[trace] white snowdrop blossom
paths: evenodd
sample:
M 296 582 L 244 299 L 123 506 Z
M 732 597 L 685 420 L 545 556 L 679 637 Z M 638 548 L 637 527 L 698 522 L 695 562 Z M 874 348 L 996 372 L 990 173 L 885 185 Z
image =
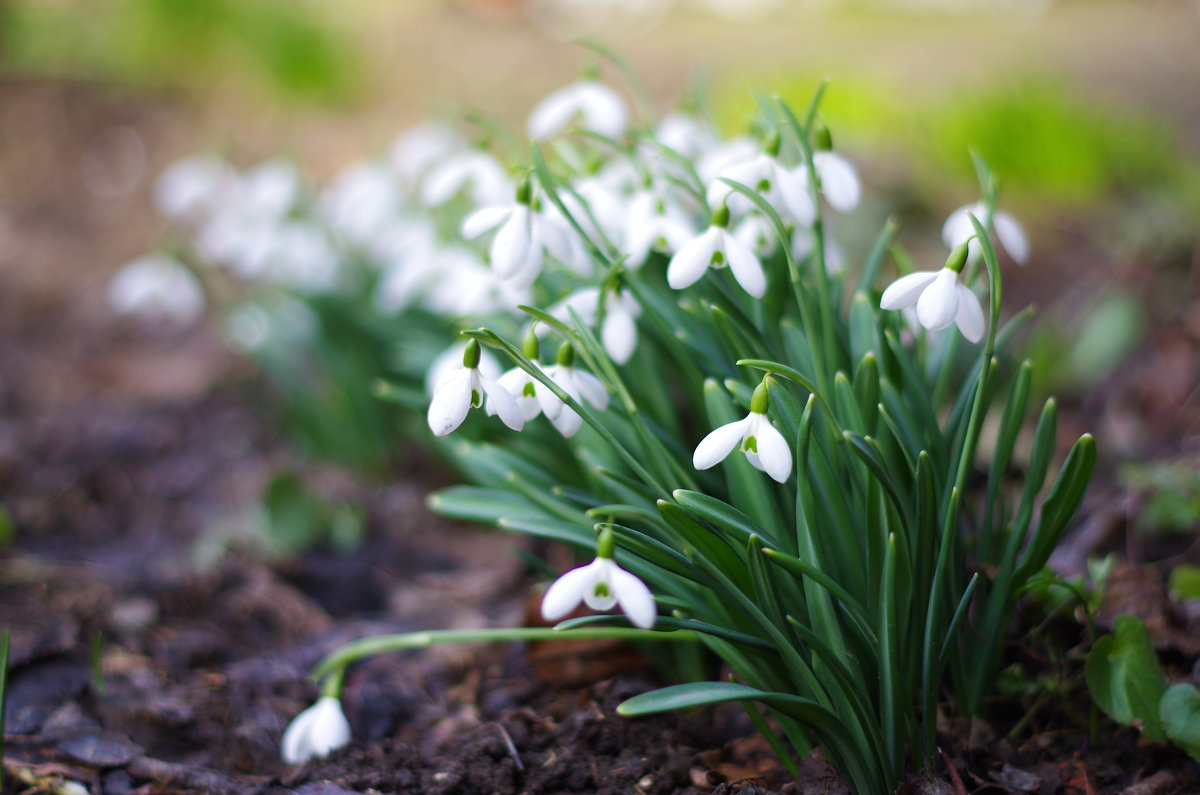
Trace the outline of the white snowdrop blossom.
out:
M 109 306 L 117 314 L 134 316 L 153 322 L 163 322 L 179 328 L 190 326 L 203 316 L 206 302 L 203 289 L 195 274 L 175 259 L 165 254 L 150 254 L 128 263 L 108 282 L 107 297 Z
M 466 147 L 466 143 L 458 132 L 452 126 L 442 123 L 427 123 L 412 128 L 399 136 L 392 145 L 390 152 L 391 164 L 405 186 L 414 186 L 437 163 Z
M 432 397 L 447 378 L 457 374 L 461 367 L 468 345 L 466 341 L 451 346 L 436 356 L 430 365 L 426 374 L 425 385 L 425 392 Z M 500 378 L 501 368 L 495 357 L 485 350 L 479 349 L 479 357 L 478 368 L 484 376 L 494 379 Z
M 880 307 L 886 310 L 896 310 L 915 305 L 918 322 L 928 330 L 940 331 L 955 323 L 968 341 L 977 342 L 984 336 L 985 320 L 979 299 L 971 290 L 959 281 L 959 274 L 967 257 L 967 242 L 958 245 L 951 254 L 945 267 L 936 271 L 919 271 L 899 278 L 888 287 L 881 296 Z
M 544 139 L 552 137 L 573 125 L 613 138 L 620 136 L 626 129 L 628 117 L 625 102 L 617 92 L 595 80 L 585 79 L 557 90 L 546 97 L 533 109 L 527 123 L 528 134 L 535 139 Z
M 569 614 L 582 602 L 592 610 L 607 611 L 618 606 L 634 625 L 643 629 L 653 628 L 657 617 L 657 608 L 651 591 L 639 578 L 619 567 L 612 558 L 614 544 L 611 530 L 604 530 L 598 545 L 597 556 L 591 563 L 566 572 L 552 584 L 543 597 L 541 609 L 543 619 L 555 621 Z
M 781 483 L 788 479 L 792 468 L 792 458 L 790 448 L 782 435 L 770 422 L 766 413 L 768 407 L 767 382 L 765 381 L 756 388 L 751 401 L 751 411 L 745 418 L 716 428 L 703 439 L 694 451 L 693 464 L 697 470 L 706 470 L 721 462 L 736 448 L 740 449 L 751 465 Z
M 952 212 L 943 225 L 942 238 L 947 247 L 953 248 L 970 239 L 969 258 L 973 261 L 983 254 L 979 239 L 973 239 L 976 233 L 969 216 L 974 215 L 986 229 L 989 225 L 989 216 L 987 204 L 983 202 L 979 202 L 961 207 Z M 1003 211 L 996 211 L 992 217 L 990 223 L 1001 246 L 1016 263 L 1024 265 L 1028 260 L 1030 251 L 1029 241 L 1022 227 L 1013 216 Z
M 567 236 L 566 230 L 552 219 L 531 207 L 531 188 L 527 181 L 517 188 L 517 200 L 511 205 L 485 207 L 466 217 L 459 228 L 463 238 L 472 239 L 496 229 L 490 248 L 490 263 L 497 275 L 520 285 L 530 285 L 541 272 L 547 253 L 568 266 L 577 264 L 576 255 Z
M 524 422 L 522 411 L 512 396 L 492 378 L 483 374 L 479 368 L 480 350 L 477 341 L 471 340 L 465 348 L 461 367 L 448 373 L 441 378 L 431 401 L 427 414 L 427 421 L 434 435 L 440 437 L 449 434 L 460 426 L 471 409 L 486 405 L 488 414 L 498 414 L 506 426 L 517 431 L 523 430 Z
M 569 343 L 564 343 L 559 350 L 556 363 L 544 368 L 545 374 L 568 395 L 580 404 L 585 402 L 602 411 L 607 408 L 609 396 L 602 382 L 592 374 L 574 368 L 574 350 Z M 561 399 L 548 389 L 543 388 L 536 391 L 540 409 L 562 435 L 569 438 L 577 433 L 582 424 L 582 417 Z
M 746 160 L 729 164 L 718 170 L 708 184 L 707 200 L 710 207 L 728 203 L 735 215 L 742 216 L 755 208 L 752 202 L 723 180 L 728 179 L 758 191 L 785 221 L 791 221 L 806 226 L 811 225 L 815 217 L 815 208 L 808 192 L 806 175 L 798 169 L 789 169 L 777 159 L 780 143 L 779 135 L 772 135 L 765 150 Z
M 710 124 L 694 116 L 682 113 L 674 113 L 662 119 L 654 128 L 654 139 L 659 143 L 692 160 L 699 158 L 716 145 L 716 136 Z
M 297 715 L 284 731 L 281 742 L 281 757 L 286 764 L 293 765 L 302 764 L 313 758 L 322 757 L 349 744 L 352 738 L 351 730 L 338 698 L 331 696 L 322 696 L 312 705 Z
M 430 169 L 421 186 L 420 197 L 422 203 L 428 207 L 439 207 L 461 192 L 465 190 L 474 206 L 498 205 L 512 195 L 514 187 L 503 166 L 488 153 L 477 149 L 473 149 L 447 156 L 437 165 Z
M 626 364 L 636 350 L 637 340 L 636 320 L 642 313 L 642 306 L 633 295 L 624 290 L 617 289 L 605 295 L 604 320 L 601 326 L 601 341 L 605 350 L 616 364 Z M 585 288 L 572 293 L 551 309 L 551 315 L 567 323 L 571 323 L 570 312 L 574 312 L 586 326 L 595 326 L 598 320 L 601 296 L 599 288 Z
M 399 186 L 391 169 L 384 164 L 359 163 L 345 170 L 319 195 L 318 206 L 319 214 L 333 230 L 355 245 L 374 250 L 375 243 L 393 225 L 401 207 Z
M 766 279 L 761 263 L 750 248 L 728 231 L 729 209 L 724 205 L 713 215 L 713 224 L 704 232 L 681 247 L 670 261 L 667 271 L 667 280 L 670 287 L 677 290 L 686 288 L 700 279 L 710 267 L 715 268 L 729 267 L 737 281 L 747 293 L 756 298 L 761 298 L 766 292 Z
M 217 157 L 198 155 L 188 157 L 173 164 L 159 177 L 154 187 L 153 198 L 156 208 L 165 216 L 175 219 L 193 221 L 206 216 L 215 210 L 224 196 L 231 190 L 236 180 L 236 175 L 228 165 Z
M 814 150 L 812 154 L 812 165 L 818 179 L 821 192 L 832 207 L 842 213 L 852 212 L 858 205 L 861 197 L 861 186 L 854 166 L 845 158 L 833 152 L 830 132 L 824 124 L 818 124 L 814 133 Z M 796 171 L 797 178 L 806 183 L 808 178 L 807 165 L 801 164 Z
M 692 225 L 686 214 L 651 190 L 638 191 L 629 202 L 624 229 L 624 240 L 627 266 L 636 269 L 643 265 L 652 250 L 664 251 L 668 253 L 676 252 L 695 235 Z

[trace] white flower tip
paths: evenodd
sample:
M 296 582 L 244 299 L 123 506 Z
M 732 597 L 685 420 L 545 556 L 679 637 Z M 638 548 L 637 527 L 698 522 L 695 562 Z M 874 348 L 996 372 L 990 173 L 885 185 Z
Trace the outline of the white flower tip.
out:
M 293 765 L 302 764 L 313 758 L 324 756 L 349 744 L 352 738 L 351 729 L 342 709 L 339 699 L 331 696 L 322 696 L 311 706 L 297 715 L 285 730 L 281 740 L 281 756 L 286 764 Z

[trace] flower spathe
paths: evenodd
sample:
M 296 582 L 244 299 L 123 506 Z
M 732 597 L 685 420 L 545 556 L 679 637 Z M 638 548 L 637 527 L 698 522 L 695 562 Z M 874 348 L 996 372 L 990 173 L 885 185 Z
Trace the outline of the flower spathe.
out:
M 751 465 L 781 483 L 785 482 L 791 473 L 792 459 L 790 448 L 780 432 L 772 425 L 767 416 L 767 382 L 765 381 L 756 388 L 751 401 L 751 411 L 745 418 L 716 428 L 701 441 L 694 452 L 693 465 L 698 470 L 706 470 L 721 462 L 737 447 L 742 451 Z
M 968 341 L 977 342 L 984 336 L 985 318 L 978 298 L 970 289 L 960 282 L 958 276 L 967 255 L 967 243 L 963 242 L 952 252 L 946 267 L 936 271 L 920 271 L 899 278 L 888 287 L 881 296 L 880 307 L 886 310 L 896 310 L 915 305 L 919 323 L 930 331 L 940 331 L 955 323 Z
M 606 611 L 618 606 L 634 625 L 643 629 L 653 628 L 657 615 L 657 609 L 651 591 L 638 577 L 620 568 L 611 557 L 597 556 L 591 563 L 567 572 L 557 579 L 544 594 L 541 608 L 542 616 L 548 621 L 554 621 L 569 614 L 581 601 L 595 611 Z
M 464 350 L 462 367 L 450 372 L 443 377 L 437 387 L 427 413 L 427 422 L 434 435 L 440 437 L 449 434 L 460 426 L 471 409 L 483 406 L 486 399 L 486 409 L 489 414 L 498 414 L 506 426 L 519 432 L 524 426 L 524 418 L 522 410 L 513 396 L 492 378 L 482 373 L 479 368 L 480 354 L 478 343 L 472 339 Z
M 324 756 L 349 744 L 352 738 L 350 726 L 344 714 L 339 699 L 333 696 L 322 696 L 312 705 L 297 715 L 284 731 L 281 742 L 281 756 L 284 762 L 290 765 L 302 764 L 311 759 Z

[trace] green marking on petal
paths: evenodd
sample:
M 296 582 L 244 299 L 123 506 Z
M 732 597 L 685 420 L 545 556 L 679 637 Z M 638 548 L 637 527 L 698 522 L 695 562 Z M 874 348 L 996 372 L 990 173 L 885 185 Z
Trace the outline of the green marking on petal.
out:
M 741 451 L 744 453 L 749 452 L 758 453 L 756 437 L 754 435 L 746 437 L 742 444 Z
M 710 263 L 711 267 L 716 268 L 720 268 L 726 266 L 725 253 L 721 250 L 715 250 L 712 255 Z
M 536 397 L 535 383 L 532 380 L 524 385 L 522 392 L 522 396 L 531 398 Z
M 759 192 L 765 193 L 770 191 L 771 187 L 771 183 L 769 179 L 763 179 L 758 182 L 755 187 Z
M 607 583 L 600 582 L 595 585 L 594 592 L 595 597 L 604 598 L 609 596 L 610 592 Z
M 471 396 L 471 406 L 474 408 L 478 408 L 482 406 L 483 398 L 479 390 L 472 389 Z

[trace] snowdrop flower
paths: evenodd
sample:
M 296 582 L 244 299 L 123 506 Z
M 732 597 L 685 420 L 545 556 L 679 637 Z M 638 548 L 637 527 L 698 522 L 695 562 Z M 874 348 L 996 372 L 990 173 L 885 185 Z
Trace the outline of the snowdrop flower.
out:
M 529 422 L 542 412 L 538 394 L 547 390 L 546 386 L 521 367 L 513 367 L 497 379 L 498 384 L 513 396 L 521 410 L 525 421 Z M 531 327 L 526 335 L 522 348 L 522 353 L 540 369 L 540 342 L 535 328 Z
M 716 137 L 710 125 L 697 117 L 681 113 L 673 113 L 663 119 L 656 125 L 653 136 L 656 141 L 689 159 L 694 160 L 700 157 L 716 145 Z
M 497 275 L 521 285 L 531 284 L 541 271 L 545 253 L 549 253 L 565 265 L 575 261 L 565 230 L 532 207 L 532 190 L 529 181 L 525 179 L 517 189 L 516 202 L 510 205 L 485 207 L 466 217 L 460 227 L 463 238 L 472 239 L 492 229 L 497 229 L 490 248 L 490 262 Z
M 392 166 L 406 186 L 415 185 L 420 179 L 434 165 L 452 154 L 465 148 L 466 144 L 461 135 L 451 126 L 443 123 L 426 123 L 412 128 L 401 135 L 394 142 L 390 151 L 390 158 Z
M 581 227 L 586 235 L 600 246 L 604 240 L 620 249 L 623 244 L 626 199 L 606 180 L 598 176 L 587 176 L 576 181 L 570 190 L 561 191 L 559 196 L 568 212 Z
M 279 226 L 271 240 L 269 259 L 269 276 L 278 283 L 303 291 L 317 291 L 328 290 L 335 286 L 339 271 L 339 263 L 337 255 L 330 244 L 322 227 L 310 222 L 293 221 Z
M 422 185 L 420 194 L 421 202 L 428 207 L 441 206 L 465 189 L 475 206 L 483 206 L 499 204 L 512 195 L 513 186 L 503 166 L 491 155 L 478 149 L 471 150 L 449 155 L 429 171 Z
M 109 282 L 107 296 L 110 308 L 119 315 L 133 315 L 147 320 L 164 322 L 179 328 L 190 326 L 204 314 L 205 296 L 199 281 L 191 271 L 173 258 L 165 254 L 152 254 L 137 259 L 124 266 Z
M 688 217 L 675 206 L 666 202 L 656 192 L 646 189 L 637 193 L 628 204 L 623 238 L 627 255 L 626 266 L 636 269 L 643 265 L 653 249 L 670 253 L 677 251 L 695 235 Z
M 214 211 L 223 197 L 230 191 L 236 180 L 236 175 L 228 165 L 216 157 L 196 155 L 186 158 L 175 163 L 162 174 L 154 186 L 153 198 L 156 208 L 164 215 L 172 219 L 194 220 Z
M 605 315 L 601 330 L 601 341 L 605 350 L 616 364 L 626 364 L 636 350 L 637 338 L 636 320 L 643 309 L 634 296 L 619 287 L 605 294 Z M 598 320 L 601 297 L 600 288 L 584 288 L 569 295 L 550 311 L 553 316 L 567 323 L 571 323 L 570 312 L 574 312 L 585 325 L 594 326 Z
M 675 290 L 686 288 L 700 279 L 710 267 L 717 268 L 730 267 L 735 278 L 747 293 L 756 298 L 761 298 L 766 292 L 766 279 L 760 262 L 753 252 L 736 237 L 728 232 L 729 208 L 723 204 L 713 215 L 712 224 L 709 229 L 680 248 L 670 261 L 667 271 L 667 282 Z
M 399 187 L 390 168 L 378 163 L 358 163 L 343 171 L 330 186 L 323 191 L 318 202 L 319 214 L 332 228 L 350 242 L 363 247 L 370 247 L 393 223 L 401 205 Z
M 584 79 L 551 93 L 533 109 L 527 123 L 527 131 L 532 139 L 546 139 L 558 134 L 573 124 L 608 137 L 618 137 L 625 131 L 627 123 L 627 112 L 624 100 L 612 89 L 593 79 Z
M 294 166 L 285 160 L 278 159 L 265 162 L 244 173 L 238 182 L 236 201 L 239 206 L 239 211 L 249 216 L 269 220 L 278 220 L 290 211 L 300 196 L 300 177 Z
M 462 356 L 462 366 L 442 377 L 431 401 L 427 414 L 428 425 L 436 437 L 445 436 L 460 426 L 471 408 L 483 406 L 486 398 L 488 414 L 498 414 L 503 422 L 513 430 L 520 431 L 524 425 L 523 415 L 513 396 L 497 384 L 494 379 L 481 373 L 479 366 L 481 349 L 477 340 L 469 340 Z
M 968 242 L 961 242 L 951 253 L 944 268 L 937 271 L 920 271 L 899 278 L 884 291 L 880 303 L 881 308 L 887 310 L 901 309 L 915 304 L 918 320 L 927 330 L 940 331 L 955 323 L 969 341 L 978 342 L 984 335 L 985 320 L 979 300 L 969 288 L 959 282 L 958 277 L 968 257 Z
M 986 229 L 991 225 L 1002 248 L 1019 264 L 1024 264 L 1028 261 L 1030 246 L 1024 230 L 1014 217 L 1004 211 L 996 211 L 989 221 L 988 205 L 984 201 L 961 207 L 952 212 L 945 222 L 942 231 L 943 241 L 949 248 L 953 248 L 966 241 L 970 241 L 969 258 L 973 261 L 982 255 L 981 243 L 975 237 L 975 229 L 970 220 L 970 215 L 974 215 Z
M 856 208 L 861 198 L 861 187 L 855 169 L 849 161 L 832 151 L 831 136 L 827 127 L 819 123 L 814 132 L 814 150 L 812 156 L 812 164 L 819 181 L 821 192 L 833 208 L 844 213 L 850 212 Z M 794 172 L 803 183 L 807 183 L 807 165 L 802 165 Z
M 544 369 L 546 375 L 575 401 L 581 403 L 586 402 L 600 410 L 606 409 L 608 404 L 608 394 L 602 382 L 590 373 L 574 369 L 575 352 L 570 343 L 563 343 L 558 352 L 556 363 Z M 541 410 L 563 436 L 569 438 L 577 433 L 582 424 L 582 417 L 548 389 L 537 390 L 537 397 Z
M 811 225 L 815 217 L 815 209 L 807 188 L 807 182 L 802 173 L 787 168 L 777 158 L 782 142 L 778 133 L 773 133 L 766 144 L 765 150 L 748 160 L 727 165 L 716 173 L 707 190 L 707 201 L 711 207 L 727 202 L 739 216 L 754 209 L 753 203 L 722 180 L 729 179 L 758 191 L 785 221 L 790 220 L 805 226 Z
M 281 755 L 285 763 L 291 765 L 302 764 L 311 759 L 324 756 L 349 744 L 351 740 L 351 729 L 342 709 L 340 700 L 333 696 L 322 696 L 312 705 L 297 715 L 283 733 L 281 744 Z
M 594 611 L 606 611 L 618 606 L 635 626 L 649 630 L 655 625 L 657 610 L 653 596 L 648 587 L 636 576 L 620 568 L 613 559 L 615 543 L 611 529 L 605 528 L 598 541 L 597 556 L 593 562 L 565 573 L 552 584 L 543 597 L 541 608 L 543 619 L 554 621 L 572 612 L 581 601 Z
M 781 483 L 785 482 L 790 474 L 792 466 L 791 451 L 783 436 L 767 419 L 768 401 L 768 379 L 764 379 L 752 394 L 750 413 L 745 418 L 719 427 L 708 434 L 698 445 L 693 456 L 693 465 L 698 470 L 707 470 L 724 459 L 737 447 L 744 454 L 751 465 Z

